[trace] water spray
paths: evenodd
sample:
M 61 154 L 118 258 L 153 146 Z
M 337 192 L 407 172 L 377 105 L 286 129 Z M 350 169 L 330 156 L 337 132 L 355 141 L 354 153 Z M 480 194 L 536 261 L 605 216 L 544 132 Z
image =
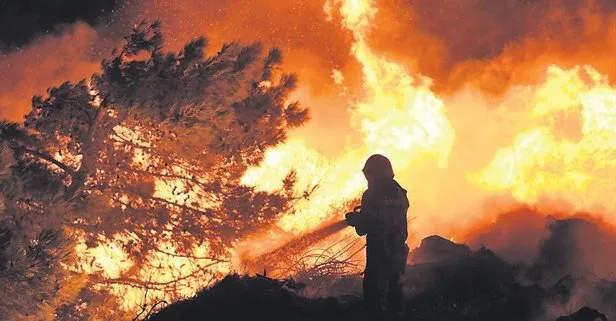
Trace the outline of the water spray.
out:
M 298 253 L 302 250 L 310 247 L 318 243 L 328 237 L 342 230 L 349 225 L 347 224 L 346 219 L 342 219 L 326 223 L 320 227 L 308 233 L 292 239 L 273 250 L 248 260 L 243 260 L 247 263 L 252 264 L 257 264 L 260 262 L 275 262 L 290 256 L 295 253 Z M 356 206 L 353 211 L 355 213 L 359 212 L 360 207 Z

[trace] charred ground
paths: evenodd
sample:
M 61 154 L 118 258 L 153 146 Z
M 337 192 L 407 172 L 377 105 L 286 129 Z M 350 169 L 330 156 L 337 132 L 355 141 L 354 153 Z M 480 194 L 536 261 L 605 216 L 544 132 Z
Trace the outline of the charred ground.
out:
M 498 320 L 502 321 L 539 320 L 555 320 L 561 316 L 572 316 L 558 320 L 594 320 L 603 316 L 597 310 L 612 316 L 616 310 L 612 303 L 616 298 L 616 283 L 597 276 L 588 270 L 579 269 L 585 262 L 569 263 L 579 260 L 577 252 L 569 247 L 584 230 L 592 229 L 593 233 L 585 240 L 575 244 L 590 244 L 594 241 L 613 239 L 613 235 L 602 233 L 597 225 L 585 219 L 573 219 L 559 220 L 548 218 L 550 234 L 542 243 L 533 264 L 513 264 L 505 261 L 492 251 L 484 247 L 474 251 L 467 246 L 454 243 L 438 236 L 427 237 L 411 254 L 414 263 L 407 267 L 405 287 L 407 293 L 406 320 Z M 190 299 L 172 304 L 151 317 L 149 321 L 200 320 L 207 315 L 209 320 L 240 320 L 248 317 L 252 320 L 363 320 L 367 317 L 358 294 L 362 279 L 358 276 L 343 278 L 330 287 L 330 292 L 337 296 L 313 298 L 302 296 L 303 287 L 289 280 L 277 280 L 258 275 L 253 277 L 236 275 L 229 275 L 211 288 L 205 289 Z M 591 251 L 591 247 L 576 250 Z

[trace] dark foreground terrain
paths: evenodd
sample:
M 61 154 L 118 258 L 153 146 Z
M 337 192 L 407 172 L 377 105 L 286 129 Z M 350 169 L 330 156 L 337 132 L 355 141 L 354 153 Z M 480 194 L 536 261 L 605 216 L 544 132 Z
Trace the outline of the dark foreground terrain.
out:
M 581 321 L 608 320 L 599 311 L 608 315 L 616 313 L 616 284 L 603 278 L 567 274 L 566 259 L 550 264 L 525 266 L 508 264 L 486 247 L 473 252 L 467 246 L 455 244 L 436 235 L 424 240 L 419 248 L 412 253 L 415 264 L 408 266 L 405 279 L 407 298 L 405 320 L 432 321 L 532 321 L 536 320 Z M 193 298 L 170 305 L 151 317 L 149 321 L 244 320 L 351 320 L 356 321 L 367 320 L 367 315 L 362 306 L 361 297 L 354 295 L 341 295 L 325 298 L 305 298 L 296 285 L 260 276 L 253 277 L 230 275 L 214 286 L 199 293 Z M 555 282 L 548 284 L 538 276 L 547 274 L 553 264 L 559 268 L 549 275 L 556 278 Z M 343 287 L 359 287 L 362 280 L 345 278 Z M 579 222 L 572 222 L 574 229 Z M 341 284 L 331 286 L 339 289 Z M 551 258 L 550 262 L 560 258 Z

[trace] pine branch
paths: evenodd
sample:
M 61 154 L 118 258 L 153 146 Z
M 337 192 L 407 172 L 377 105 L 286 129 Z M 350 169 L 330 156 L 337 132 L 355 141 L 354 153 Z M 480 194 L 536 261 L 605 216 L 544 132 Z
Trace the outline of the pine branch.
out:
M 71 168 L 63 163 L 59 161 L 47 154 L 21 146 L 14 146 L 12 143 L 8 146 L 13 149 L 17 153 L 26 153 L 44 160 L 51 163 L 55 165 L 71 176 L 74 176 L 77 172 Z

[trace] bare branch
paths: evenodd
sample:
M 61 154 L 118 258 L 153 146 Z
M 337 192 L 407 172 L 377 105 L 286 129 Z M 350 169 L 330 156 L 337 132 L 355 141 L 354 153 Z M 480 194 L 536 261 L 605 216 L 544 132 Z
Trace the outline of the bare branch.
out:
M 220 263 L 218 262 L 212 262 L 214 263 L 207 264 L 184 276 L 174 279 L 170 281 L 162 282 L 151 282 L 145 281 L 135 278 L 121 278 L 107 279 L 101 280 L 96 283 L 101 284 L 115 284 L 122 285 L 139 288 L 148 289 L 152 289 L 157 290 L 169 288 L 169 286 L 175 285 L 181 281 L 189 279 L 201 273 L 207 271 L 211 267 Z

